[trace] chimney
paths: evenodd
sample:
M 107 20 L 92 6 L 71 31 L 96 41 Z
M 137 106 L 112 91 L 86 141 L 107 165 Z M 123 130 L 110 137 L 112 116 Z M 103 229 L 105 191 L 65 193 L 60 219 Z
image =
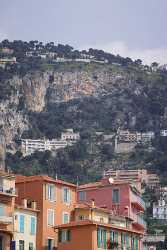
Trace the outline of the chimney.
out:
M 95 206 L 95 200 L 94 199 L 90 200 L 92 201 L 91 205 L 93 209 Z
M 36 201 L 32 201 L 32 209 L 35 210 L 37 209 L 37 202 Z
M 22 199 L 22 206 L 25 208 L 27 208 L 27 199 Z

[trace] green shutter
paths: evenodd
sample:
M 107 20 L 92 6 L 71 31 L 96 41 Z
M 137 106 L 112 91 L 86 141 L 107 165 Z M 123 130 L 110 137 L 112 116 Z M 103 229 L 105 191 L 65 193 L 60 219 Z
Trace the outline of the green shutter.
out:
M 59 228 L 58 235 L 58 241 L 61 242 L 62 240 L 62 232 Z
M 126 237 L 126 248 L 129 249 L 129 236 L 127 232 Z
M 101 229 L 99 227 L 97 230 L 97 245 L 99 249 L 101 246 Z
M 121 233 L 121 246 L 122 250 L 124 249 L 124 233 Z
M 69 230 L 67 230 L 67 241 L 70 241 L 71 239 L 71 231 Z
M 107 231 L 105 230 L 103 230 L 104 238 L 104 249 L 108 248 L 107 247 Z

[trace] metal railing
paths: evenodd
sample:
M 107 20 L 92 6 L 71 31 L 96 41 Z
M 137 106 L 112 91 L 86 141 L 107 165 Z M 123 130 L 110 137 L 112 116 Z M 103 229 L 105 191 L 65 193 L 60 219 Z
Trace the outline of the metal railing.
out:
M 143 199 L 139 196 L 133 193 L 132 198 L 132 202 L 137 202 L 137 203 L 141 205 L 139 206 L 141 206 L 145 209 L 146 209 L 146 205 Z
M 16 195 L 17 191 L 16 193 L 16 189 L 12 188 L 7 188 L 3 186 L 0 186 L 0 193 L 8 194 L 11 195 L 9 194 L 14 195 Z
M 2 223 L 9 224 L 13 222 L 13 217 L 10 216 L 0 215 L 0 223 Z

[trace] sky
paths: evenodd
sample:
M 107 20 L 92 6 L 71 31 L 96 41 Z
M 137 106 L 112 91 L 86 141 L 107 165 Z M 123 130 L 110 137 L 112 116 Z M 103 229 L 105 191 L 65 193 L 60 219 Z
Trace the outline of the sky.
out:
M 161 64 L 167 63 L 167 34 L 166 30 L 167 18 L 167 0 L 0 0 L 0 40 L 6 39 L 13 40 L 25 40 L 23 41 L 36 40 L 47 42 L 52 41 L 56 43 L 68 44 L 77 49 L 98 48 L 114 54 L 118 54 L 125 57 L 130 57 L 134 59 L 141 58 L 143 62 L 149 64 L 155 60 Z

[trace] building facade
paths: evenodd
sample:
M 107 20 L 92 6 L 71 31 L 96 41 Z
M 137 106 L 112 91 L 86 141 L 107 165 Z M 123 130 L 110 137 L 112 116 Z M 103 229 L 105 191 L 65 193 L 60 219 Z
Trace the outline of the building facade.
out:
M 97 206 L 105 208 L 112 210 L 113 215 L 121 215 L 129 218 L 132 222 L 132 229 L 143 232 L 146 230 L 146 224 L 143 218 L 143 214 L 145 210 L 145 204 L 141 197 L 140 192 L 133 186 L 127 182 L 115 181 L 111 178 L 106 177 L 99 182 L 82 185 L 78 187 L 77 192 L 77 197 L 78 203 L 86 202 L 90 203 L 92 199 L 96 202 Z
M 133 169 L 120 170 L 116 170 L 110 169 L 104 172 L 104 174 L 105 177 L 111 177 L 115 180 L 126 181 L 134 183 L 139 190 L 141 190 L 141 184 L 144 183 L 151 188 L 153 188 L 159 186 L 159 182 L 160 182 L 158 175 L 154 173 L 150 173 L 145 169 L 137 169 L 131 170 Z
M 126 250 L 130 249 L 135 250 L 142 250 L 141 245 L 140 233 L 136 231 L 126 229 L 126 228 L 117 227 L 112 225 L 86 220 L 88 221 L 72 222 L 68 224 L 62 225 L 57 227 L 59 237 L 58 246 L 58 250 L 94 250 L 111 249 Z
M 15 185 L 15 177 L 12 175 L 7 173 L 1 172 L 0 173 L 0 250 L 10 250 L 11 245 L 11 241 L 13 237 L 13 223 L 14 207 L 16 194 Z
M 36 208 L 36 202 L 32 202 L 30 203 L 25 199 L 24 198 L 21 206 L 17 205 L 15 206 L 14 217 L 14 235 L 12 243 L 13 247 L 12 250 L 14 249 L 19 250 L 36 250 L 36 239 L 37 219 L 37 213 L 39 212 Z
M 54 139 L 50 140 L 46 139 L 22 139 L 21 142 L 21 150 L 24 156 L 29 155 L 35 152 L 36 151 L 42 151 L 42 152 L 47 150 L 50 151 L 54 151 L 58 149 L 68 147 L 66 146 L 71 146 L 75 143 L 80 139 L 80 137 L 79 133 L 75 133 L 74 134 L 73 129 L 69 129 L 67 130 L 61 134 L 61 139 Z
M 64 223 L 68 223 L 71 219 L 71 212 L 73 211 L 74 205 L 76 202 L 76 186 L 73 184 L 54 179 L 47 176 L 30 176 L 32 177 L 16 176 L 16 184 L 18 191 L 18 196 L 17 203 L 20 204 L 21 200 L 26 197 L 29 200 L 33 200 L 37 201 L 37 209 L 40 210 L 38 214 L 37 235 L 37 250 L 53 250 L 57 245 L 57 236 L 55 232 L 55 226 Z

